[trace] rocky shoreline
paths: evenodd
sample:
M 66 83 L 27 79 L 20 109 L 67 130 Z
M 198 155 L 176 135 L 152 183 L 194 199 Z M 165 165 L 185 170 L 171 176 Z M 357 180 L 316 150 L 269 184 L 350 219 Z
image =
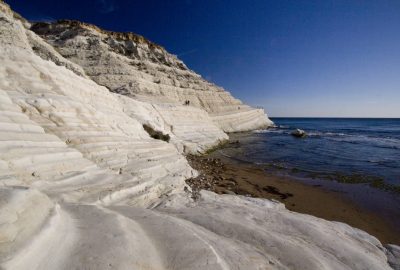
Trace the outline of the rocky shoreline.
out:
M 221 194 L 240 195 L 255 198 L 263 198 L 278 201 L 285 204 L 285 207 L 289 210 L 312 215 L 329 220 L 343 222 L 366 231 L 376 237 L 383 243 L 391 243 L 400 244 L 400 237 L 399 230 L 375 213 L 361 207 L 339 193 L 323 189 L 318 185 L 308 185 L 287 177 L 280 177 L 269 173 L 257 166 L 249 164 L 242 164 L 234 163 L 225 158 L 216 151 L 207 155 L 198 156 L 192 155 L 187 156 L 190 165 L 199 172 L 198 176 L 193 178 L 187 179 L 186 182 L 191 188 L 192 199 L 199 199 L 201 189 Z
M 188 155 L 187 158 L 192 167 L 200 172 L 198 176 L 193 178 L 187 179 L 186 182 L 192 189 L 193 198 L 197 198 L 200 190 L 208 190 L 220 194 L 241 195 L 249 197 L 258 197 L 254 193 L 242 188 L 237 178 L 229 174 L 229 166 L 219 158 L 204 156 Z M 272 195 L 278 196 L 283 200 L 294 195 L 290 193 L 282 193 L 275 187 L 267 185 L 268 186 L 262 187 L 262 190 Z M 254 185 L 258 190 L 260 190 L 260 187 Z M 252 184 L 249 180 L 248 183 Z

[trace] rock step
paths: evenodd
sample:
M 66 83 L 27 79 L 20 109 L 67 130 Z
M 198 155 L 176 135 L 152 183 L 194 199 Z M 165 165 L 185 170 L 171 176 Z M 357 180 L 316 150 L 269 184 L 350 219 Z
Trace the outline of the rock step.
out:
M 64 175 L 55 181 L 41 182 L 36 186 L 48 194 L 53 197 L 57 197 L 61 196 L 65 200 L 74 202 L 80 201 L 83 203 L 99 203 L 99 198 L 101 194 L 105 194 L 117 187 L 123 184 L 126 185 L 135 178 L 120 175 L 110 174 L 109 170 L 104 170 L 104 171 L 92 168 L 86 171 L 72 172 Z
M 4 141 L 0 140 L 0 150 L 5 152 L 14 149 L 28 148 L 37 149 L 40 151 L 39 149 L 48 148 L 67 148 L 64 142 L 60 141 L 61 140 L 55 141 L 28 141 L 22 140 L 14 141 L 8 140 L 10 141 Z M 1 133 L 0 131 L 0 135 L 1 137 Z
M 44 129 L 36 125 L 24 123 L 16 123 L 4 122 L 0 122 L 1 130 L 7 132 L 21 132 L 38 133 L 42 133 Z
M 30 119 L 27 116 L 19 114 L 15 115 L 17 114 L 12 115 L 10 114 L 2 114 L 0 110 L 0 123 L 13 123 L 17 122 L 21 124 L 28 124 L 30 123 Z
M 8 170 L 25 180 L 35 181 L 51 179 L 66 172 L 78 170 L 84 170 L 96 167 L 90 160 L 83 159 L 82 154 L 74 149 L 69 148 L 55 136 L 44 133 L 43 128 L 31 121 L 20 111 L 14 109 L 15 122 L 13 125 L 0 123 L 0 148 L 2 152 L 2 158 Z M 7 99 L 4 91 L 0 91 L 2 98 L 0 104 L 7 104 L 11 109 L 19 107 L 11 103 L 11 99 Z M 22 125 L 19 121 L 25 122 Z
M 5 100 L 7 101 L 6 98 L 2 98 L 4 99 L 0 102 L 2 102 L 4 103 L 0 103 L 0 111 L 6 112 L 6 114 L 16 113 L 20 113 L 21 111 L 19 107 L 15 106 L 14 105 L 7 102 L 7 103 L 3 102 Z
M 16 158 L 10 158 L 8 161 L 16 168 L 22 169 L 24 168 L 39 167 L 46 164 L 58 163 L 65 164 L 69 162 L 73 162 L 82 159 L 83 163 L 82 154 L 76 151 L 72 151 L 70 152 L 46 153 L 42 154 L 30 155 L 24 155 L 24 157 Z
M 124 149 L 128 148 L 133 149 L 140 154 L 140 151 L 146 151 L 153 150 L 153 151 L 161 149 L 168 149 L 168 151 L 172 151 L 171 150 L 170 146 L 165 143 L 158 142 L 157 140 L 143 140 L 141 141 L 127 141 L 123 142 L 119 141 L 115 141 L 93 142 L 87 143 L 74 145 L 75 148 L 82 152 L 91 152 L 96 153 L 96 152 L 105 150 L 112 151 L 116 149 Z
M 32 178 L 40 178 L 37 180 L 48 179 L 56 175 L 61 175 L 66 172 L 84 170 L 93 167 L 93 163 L 87 160 L 80 158 L 78 159 L 72 157 L 68 159 L 58 159 L 48 162 L 37 163 L 33 163 L 29 165 L 20 164 L 22 165 L 15 165 L 11 160 L 10 163 L 13 169 L 18 170 L 18 174 L 21 175 L 32 176 Z
M 30 142 L 35 143 L 40 142 L 38 143 L 47 142 L 61 142 L 59 138 L 56 136 L 51 134 L 39 133 L 30 133 L 3 131 L 2 131 L 0 126 L 0 142 L 11 143 L 13 142 L 18 143 L 26 143 L 24 142 L 32 143 Z
M 184 163 L 183 161 L 177 160 L 175 155 L 171 155 L 167 156 L 168 155 L 161 157 L 151 157 L 151 159 L 133 160 L 130 162 L 126 164 L 125 169 L 124 171 L 129 172 L 136 172 L 153 171 L 157 172 L 156 167 L 158 167 L 166 172 L 178 173 L 174 171 L 179 170 L 182 166 Z
M 159 201 L 160 197 L 164 196 L 170 192 L 183 191 L 184 183 L 182 180 L 187 178 L 189 173 L 187 169 L 181 170 L 174 175 L 169 174 L 168 171 L 163 170 L 164 174 L 158 174 L 156 178 L 146 174 L 141 175 L 140 179 L 152 179 L 154 180 L 146 181 L 141 180 L 130 182 L 125 182 L 110 191 L 99 199 L 103 205 L 120 204 L 125 204 L 145 207 L 149 207 L 157 201 Z M 154 170 L 146 170 L 148 174 L 154 175 L 158 171 Z
M 251 110 L 241 113 L 237 113 L 229 114 L 212 116 L 214 122 L 218 125 L 224 130 L 228 132 L 231 132 L 235 130 L 240 131 L 244 131 L 253 129 L 258 128 L 262 128 L 267 126 L 271 123 L 266 120 L 265 115 L 261 110 L 255 109 L 256 110 Z

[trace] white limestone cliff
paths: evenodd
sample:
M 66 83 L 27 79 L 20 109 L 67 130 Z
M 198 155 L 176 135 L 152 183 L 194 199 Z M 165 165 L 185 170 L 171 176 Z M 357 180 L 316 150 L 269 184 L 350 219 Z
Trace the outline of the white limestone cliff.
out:
M 119 93 L 134 98 L 159 103 L 184 104 L 186 100 L 193 106 L 206 110 L 217 125 L 226 132 L 244 131 L 268 127 L 272 123 L 266 116 L 263 109 L 255 109 L 244 104 L 239 100 L 232 97 L 229 92 L 205 80 L 199 75 L 187 68 L 185 64 L 175 56 L 168 53 L 164 48 L 149 41 L 142 37 L 132 33 L 119 33 L 102 30 L 95 26 L 75 21 L 63 20 L 53 23 L 35 23 L 31 29 L 41 36 L 52 45 L 65 57 L 83 67 L 87 75 L 99 84 L 107 87 L 113 92 Z
M 188 164 L 182 153 L 185 148 L 200 152 L 226 137 L 219 127 L 213 124 L 209 114 L 200 108 L 172 103 L 137 100 L 111 92 L 90 79 L 85 68 L 69 61 L 28 29 L 29 25 L 0 1 L 0 258 L 0 269 L 258 269 L 390 269 L 398 263 L 398 247 L 392 246 L 387 249 L 374 237 L 347 225 L 289 211 L 282 204 L 266 200 L 202 192 L 199 200 L 193 201 L 183 180 L 198 174 Z M 171 134 L 170 143 L 153 139 L 143 129 L 143 122 L 156 129 Z M 188 121 L 186 114 L 196 121 L 196 127 Z

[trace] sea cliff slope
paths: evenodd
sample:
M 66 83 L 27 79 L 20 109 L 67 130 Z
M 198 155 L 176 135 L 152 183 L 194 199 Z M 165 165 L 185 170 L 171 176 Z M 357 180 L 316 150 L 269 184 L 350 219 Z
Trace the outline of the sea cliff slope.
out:
M 189 165 L 183 153 L 187 149 L 200 151 L 227 137 L 204 108 L 128 97 L 114 92 L 92 80 L 90 74 L 77 60 L 72 62 L 30 30 L 30 24 L 12 11 L 7 5 L 0 1 L 0 252 L 0 269 L 17 269 L 389 269 L 398 262 L 398 246 L 384 247 L 375 237 L 347 225 L 289 211 L 280 203 L 259 199 L 202 192 L 199 200 L 193 200 L 184 180 L 198 174 Z M 144 122 L 163 132 L 170 130 L 170 142 L 153 139 L 143 127 Z M 200 128 L 191 129 L 190 122 L 175 128 L 174 121 L 185 122 L 184 114 L 197 116 Z M 213 130 L 212 136 L 203 130 Z
M 187 100 L 191 106 L 203 109 L 209 113 L 215 124 L 227 132 L 244 131 L 268 127 L 272 123 L 266 116 L 263 109 L 256 109 L 244 104 L 222 88 L 207 81 L 190 69 L 180 60 L 176 56 L 169 53 L 162 47 L 134 33 L 120 33 L 103 30 L 93 25 L 76 21 L 66 20 L 61 20 L 51 23 L 36 23 L 32 25 L 31 30 L 38 34 L 59 51 L 61 55 L 82 67 L 88 76 L 99 84 L 107 87 L 110 91 L 128 96 L 136 99 L 163 103 L 184 104 Z

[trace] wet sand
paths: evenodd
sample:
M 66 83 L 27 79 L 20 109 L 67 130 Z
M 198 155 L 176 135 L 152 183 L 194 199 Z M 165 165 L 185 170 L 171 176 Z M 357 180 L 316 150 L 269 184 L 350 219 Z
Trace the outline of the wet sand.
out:
M 327 220 L 343 222 L 355 227 L 363 230 L 376 237 L 384 244 L 400 244 L 400 229 L 393 224 L 382 218 L 382 216 L 359 205 L 349 198 L 344 192 L 338 191 L 333 191 L 325 188 L 320 185 L 310 183 L 306 184 L 289 177 L 272 175 L 256 165 L 232 162 L 224 158 L 217 153 L 213 153 L 212 155 L 199 157 L 195 156 L 189 156 L 188 158 L 192 166 L 202 173 L 198 178 L 186 180 L 194 191 L 195 197 L 197 191 L 201 189 L 205 189 L 213 191 L 220 194 L 236 194 L 277 200 L 285 204 L 287 209 L 298 212 L 313 215 Z

